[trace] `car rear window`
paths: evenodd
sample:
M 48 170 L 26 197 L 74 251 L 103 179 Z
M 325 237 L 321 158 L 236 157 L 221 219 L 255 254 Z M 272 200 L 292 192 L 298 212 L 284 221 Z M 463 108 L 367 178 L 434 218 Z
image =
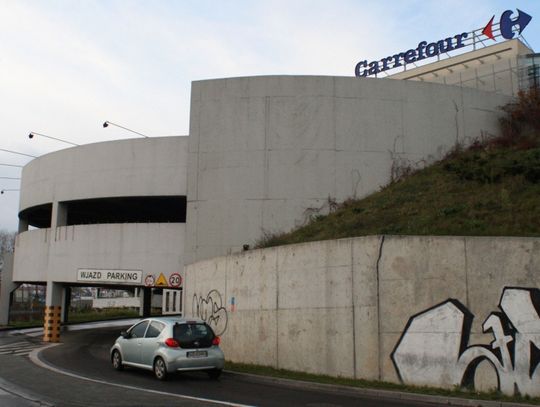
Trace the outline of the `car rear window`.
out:
M 203 323 L 186 323 L 184 324 L 175 324 L 173 331 L 174 338 L 180 343 L 180 347 L 185 349 L 196 348 L 206 348 L 212 346 L 212 342 L 215 336 L 211 328 L 207 325 Z

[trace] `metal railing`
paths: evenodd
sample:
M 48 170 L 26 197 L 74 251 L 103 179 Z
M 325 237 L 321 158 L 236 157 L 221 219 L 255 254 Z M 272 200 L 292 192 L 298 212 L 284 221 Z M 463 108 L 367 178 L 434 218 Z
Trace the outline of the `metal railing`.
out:
M 477 68 L 461 72 L 456 72 L 456 75 L 441 76 L 441 81 L 437 81 L 447 85 L 451 85 L 474 88 L 480 90 L 492 91 L 498 93 L 517 95 L 518 91 L 540 86 L 540 54 L 533 54 L 537 60 L 525 59 L 530 56 L 518 57 L 516 65 L 512 65 L 512 60 L 508 59 L 508 67 L 503 69 L 496 69 L 493 64 L 491 72 L 479 74 Z M 464 73 L 473 76 L 463 80 Z M 420 81 L 425 79 L 418 78 Z
M 435 57 L 423 59 L 423 62 L 409 62 L 401 61 L 401 65 L 381 72 L 386 77 L 412 69 L 431 64 L 437 61 L 445 60 L 471 51 L 475 51 L 479 49 L 485 48 L 498 43 L 498 39 L 503 38 L 502 35 L 499 22 L 492 24 L 492 29 L 493 39 L 487 37 L 483 33 L 484 28 L 479 28 L 467 33 L 469 35 L 461 41 L 465 45 L 460 48 L 438 53 Z M 531 48 L 523 35 L 519 35 L 519 27 L 515 26 L 511 28 L 513 33 L 518 34 L 515 38 L 519 39 Z M 379 73 L 374 76 L 377 77 Z

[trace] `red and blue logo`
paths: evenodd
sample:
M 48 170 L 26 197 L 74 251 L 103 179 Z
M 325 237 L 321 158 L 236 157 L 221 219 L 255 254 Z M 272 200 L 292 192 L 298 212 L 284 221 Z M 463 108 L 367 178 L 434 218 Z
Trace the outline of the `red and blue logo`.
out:
M 443 54 L 474 44 L 474 39 L 470 35 L 475 36 L 474 32 L 470 33 L 465 32 L 437 41 L 431 42 L 423 41 L 419 42 L 417 48 L 412 48 L 404 52 L 396 53 L 376 61 L 372 61 L 364 60 L 357 63 L 355 67 L 355 75 L 358 77 L 365 77 L 375 75 L 399 67 Z M 494 24 L 495 15 L 491 18 L 487 25 L 483 28 L 482 33 L 495 41 L 499 35 L 508 40 L 513 39 L 516 34 L 519 36 L 532 19 L 530 15 L 518 9 L 517 10 L 517 17 L 511 18 L 514 13 L 512 10 L 505 10 L 501 15 L 498 28 L 501 33 L 493 34 L 497 29 L 497 24 Z
M 515 34 L 514 27 L 518 26 L 518 30 L 517 34 L 520 35 L 524 29 L 529 23 L 532 19 L 532 16 L 518 9 L 517 10 L 518 14 L 516 18 L 512 19 L 513 10 L 507 10 L 503 12 L 500 18 L 499 24 L 500 32 L 501 36 L 506 39 L 513 39 Z M 494 15 L 482 31 L 482 34 L 486 35 L 489 38 L 495 40 L 495 37 L 493 33 L 493 21 L 495 17 Z

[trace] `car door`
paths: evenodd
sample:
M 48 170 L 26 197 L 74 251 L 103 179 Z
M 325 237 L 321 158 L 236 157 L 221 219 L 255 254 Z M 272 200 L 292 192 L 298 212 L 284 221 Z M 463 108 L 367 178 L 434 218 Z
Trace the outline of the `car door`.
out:
M 150 324 L 146 332 L 145 337 L 142 341 L 141 350 L 141 363 L 148 366 L 153 366 L 154 357 L 157 350 L 160 344 L 159 337 L 161 333 L 165 327 L 165 324 L 159 321 L 153 320 Z
M 129 337 L 123 340 L 121 346 L 122 354 L 124 362 L 140 364 L 141 362 L 141 348 L 143 339 L 149 323 L 148 319 L 139 323 L 134 326 L 128 331 Z

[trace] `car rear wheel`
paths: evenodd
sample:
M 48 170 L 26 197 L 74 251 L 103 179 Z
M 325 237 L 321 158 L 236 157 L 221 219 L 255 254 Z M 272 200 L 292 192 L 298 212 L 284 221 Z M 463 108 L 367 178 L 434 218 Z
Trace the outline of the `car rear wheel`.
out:
M 166 380 L 167 376 L 167 370 L 166 365 L 164 361 L 161 357 L 157 357 L 154 362 L 153 369 L 155 376 L 158 380 Z
M 119 371 L 123 370 L 122 358 L 119 351 L 118 350 L 114 350 L 112 356 L 112 364 L 114 368 L 114 369 Z
M 210 378 L 215 380 L 219 378 L 222 372 L 222 370 L 220 369 L 212 369 L 214 370 L 210 370 L 207 372 Z

